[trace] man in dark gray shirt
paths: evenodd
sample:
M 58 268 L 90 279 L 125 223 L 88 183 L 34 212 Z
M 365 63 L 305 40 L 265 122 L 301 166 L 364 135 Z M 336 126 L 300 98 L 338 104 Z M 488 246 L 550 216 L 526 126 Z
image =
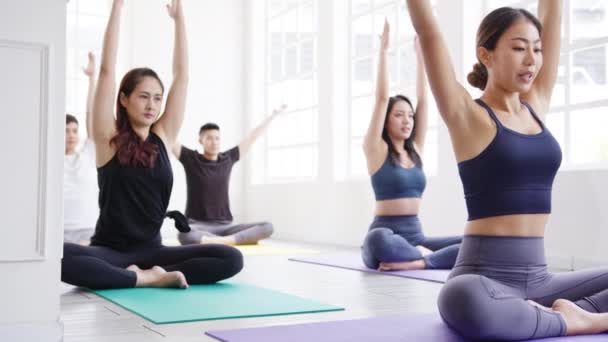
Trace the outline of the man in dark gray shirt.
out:
M 286 109 L 285 105 L 276 110 L 257 127 L 238 145 L 224 152 L 220 152 L 220 130 L 218 124 L 208 123 L 202 126 L 199 132 L 199 142 L 203 148 L 202 153 L 187 148 L 179 143 L 173 146 L 172 150 L 177 159 L 181 162 L 185 170 L 187 187 L 187 199 L 185 215 L 191 228 L 191 232 L 178 234 L 178 239 L 182 245 L 204 243 L 217 243 L 230 245 L 249 244 L 256 244 L 259 240 L 269 237 L 273 232 L 273 225 L 269 222 L 262 222 L 239 224 L 234 224 L 229 201 L 229 182 L 233 165 L 240 160 L 241 156 L 247 154 L 254 142 L 265 132 L 272 121 Z

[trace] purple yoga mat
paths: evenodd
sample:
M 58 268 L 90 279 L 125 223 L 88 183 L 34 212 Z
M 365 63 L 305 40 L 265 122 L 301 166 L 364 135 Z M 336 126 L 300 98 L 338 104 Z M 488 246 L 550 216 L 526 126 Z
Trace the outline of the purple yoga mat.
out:
M 416 342 L 434 341 L 447 342 L 466 342 L 467 340 L 461 337 L 442 322 L 438 314 L 413 314 L 352 320 L 277 326 L 231 330 L 207 331 L 207 335 L 224 342 L 282 342 L 286 341 L 293 342 L 367 342 L 371 341 L 394 342 L 405 342 L 409 341 Z M 593 335 L 542 339 L 536 341 L 543 342 L 598 342 L 608 340 L 608 335 Z
M 322 254 L 289 258 L 289 260 L 294 261 L 314 264 L 341 268 L 386 275 L 423 280 L 441 283 L 446 283 L 450 270 L 425 270 L 403 271 L 393 271 L 381 272 L 374 269 L 369 269 L 362 262 L 360 253 L 337 253 L 335 254 Z
M 206 334 L 221 341 L 228 342 L 282 342 L 286 341 L 293 342 L 335 342 L 374 341 L 391 342 L 420 341 L 461 342 L 466 341 L 444 325 L 437 314 L 427 314 L 415 315 L 380 317 L 376 318 L 289 325 L 231 330 L 209 331 Z

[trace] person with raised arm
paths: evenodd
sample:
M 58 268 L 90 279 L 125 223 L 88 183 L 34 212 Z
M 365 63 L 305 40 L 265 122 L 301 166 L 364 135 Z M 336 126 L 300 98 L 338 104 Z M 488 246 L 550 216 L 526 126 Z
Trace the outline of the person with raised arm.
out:
M 197 244 L 221 244 L 232 245 L 255 244 L 260 240 L 270 237 L 274 230 L 272 222 L 234 223 L 232 213 L 230 209 L 229 190 L 230 177 L 233 166 L 250 151 L 253 144 L 268 128 L 274 119 L 285 112 L 286 104 L 278 108 L 242 140 L 239 144 L 221 153 L 221 142 L 220 127 L 214 123 L 208 123 L 202 126 L 199 131 L 199 142 L 203 149 L 202 153 L 188 148 L 177 142 L 173 148 L 173 153 L 183 166 L 186 176 L 187 190 L 186 215 L 191 231 L 178 233 L 178 239 L 182 245 Z M 174 212 L 169 212 L 169 217 L 173 216 Z
M 171 194 L 173 177 L 167 148 L 174 144 L 183 121 L 188 85 L 188 57 L 185 22 L 181 0 L 174 0 L 166 7 L 175 27 L 175 36 L 173 56 L 173 82 L 169 90 L 164 111 L 161 115 L 164 92 L 163 85 L 156 73 L 148 68 L 131 69 L 123 78 L 116 92 L 115 71 L 123 0 L 114 0 L 104 39 L 99 76 L 93 104 L 92 136 L 95 143 L 98 172 L 100 213 L 90 247 L 64 243 L 61 280 L 70 284 L 96 289 L 142 287 L 164 287 L 187 288 L 189 284 L 209 284 L 231 277 L 243 268 L 242 254 L 236 248 L 220 245 L 166 247 L 162 245 L 160 231 Z M 112 109 L 115 100 L 116 120 Z
M 63 199 L 64 203 L 64 241 L 87 245 L 93 233 L 99 213 L 99 208 L 97 202 L 98 195 L 97 174 L 95 164 L 95 147 L 91 138 L 92 130 L 92 104 L 95 87 L 95 78 L 96 66 L 94 53 L 88 52 L 88 66 L 82 70 L 88 79 L 88 91 L 86 103 L 86 117 L 85 121 L 87 137 L 81 149 L 77 149 L 79 142 L 79 122 L 75 116 L 66 114 Z
M 417 65 L 416 81 L 417 105 L 415 110 L 410 100 L 403 95 L 390 96 L 387 57 L 390 41 L 390 27 L 385 18 L 379 54 L 376 88 L 376 98 L 372 117 L 364 139 L 363 148 L 366 157 L 368 170 L 376 200 L 375 217 L 365 238 L 362 250 L 362 258 L 367 267 L 382 271 L 428 269 L 451 269 L 457 257 L 461 237 L 425 237 L 418 215 L 422 194 L 427 184 L 422 161 L 428 121 L 428 104 L 425 72 L 420 49 L 415 39 Z
M 439 311 L 443 320 L 462 335 L 472 340 L 522 340 L 569 335 L 592 334 L 608 331 L 608 267 L 553 274 L 547 270 L 544 247 L 545 228 L 551 211 L 551 189 L 562 158 L 560 146 L 544 124 L 557 74 L 560 52 L 561 0 L 539 0 L 538 18 L 524 9 L 505 7 L 494 10 L 482 20 L 477 33 L 477 63 L 468 77 L 469 83 L 483 91 L 481 98 L 474 100 L 456 78 L 446 46 L 428 0 L 407 0 L 410 17 L 420 40 L 430 84 L 442 117 L 448 127 L 462 182 L 469 216 L 462 245 L 455 265 L 438 298 Z

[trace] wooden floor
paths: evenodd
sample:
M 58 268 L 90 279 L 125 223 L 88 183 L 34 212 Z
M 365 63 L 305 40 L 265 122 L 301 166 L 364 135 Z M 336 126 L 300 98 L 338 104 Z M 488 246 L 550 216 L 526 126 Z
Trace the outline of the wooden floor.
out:
M 342 307 L 346 310 L 336 312 L 208 321 L 185 323 L 156 325 L 91 293 L 84 292 L 66 285 L 64 293 L 61 297 L 61 319 L 64 325 L 64 342 L 83 342 L 164 341 L 168 342 L 217 341 L 203 334 L 208 330 L 226 329 L 350 319 L 405 313 L 436 311 L 436 300 L 441 284 L 390 276 L 369 274 L 355 271 L 288 261 L 286 256 L 246 256 L 244 269 L 233 280 L 272 289 Z M 298 244 L 303 248 L 314 249 L 324 252 L 332 252 L 349 250 L 328 246 Z M 296 246 L 291 242 L 269 241 L 274 244 Z

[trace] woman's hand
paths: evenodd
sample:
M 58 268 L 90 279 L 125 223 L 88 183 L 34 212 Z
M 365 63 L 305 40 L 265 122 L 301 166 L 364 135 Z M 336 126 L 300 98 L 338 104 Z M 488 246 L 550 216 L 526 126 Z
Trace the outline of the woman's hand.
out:
M 386 18 L 385 19 L 384 26 L 382 35 L 380 36 L 381 44 L 380 42 L 380 47 L 382 51 L 386 51 L 389 49 L 390 45 L 390 26 Z
M 89 52 L 88 55 L 88 64 L 87 66 L 82 68 L 83 71 L 85 75 L 89 78 L 93 78 L 95 77 L 96 69 L 95 56 L 93 52 Z
M 172 3 L 166 5 L 168 12 L 169 16 L 174 20 L 183 18 L 183 11 L 182 7 L 181 0 L 172 0 Z

